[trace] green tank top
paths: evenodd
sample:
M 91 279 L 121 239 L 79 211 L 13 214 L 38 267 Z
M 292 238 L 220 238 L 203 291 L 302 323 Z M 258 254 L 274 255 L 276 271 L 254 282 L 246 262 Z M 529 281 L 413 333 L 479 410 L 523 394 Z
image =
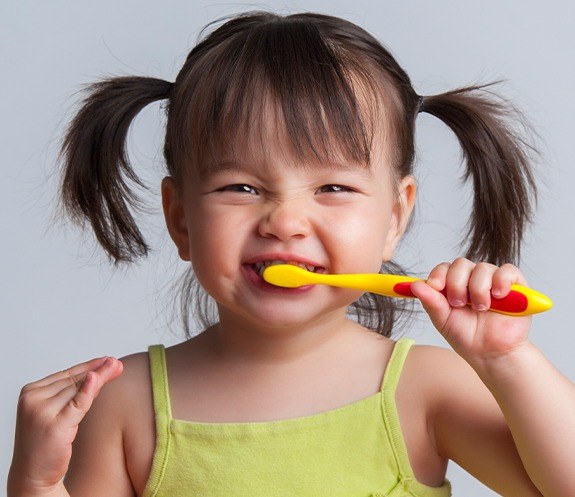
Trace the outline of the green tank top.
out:
M 427 486 L 417 481 L 410 466 L 395 404 L 395 391 L 405 359 L 413 341 L 401 338 L 396 344 L 385 373 L 380 392 L 364 399 L 326 412 L 293 419 L 250 423 L 203 423 L 172 419 L 164 348 L 160 345 L 150 346 L 149 353 L 156 425 L 156 445 L 151 472 L 144 493 L 144 497 L 214 496 L 221 497 L 321 497 L 445 497 L 451 495 L 449 482 L 438 488 Z

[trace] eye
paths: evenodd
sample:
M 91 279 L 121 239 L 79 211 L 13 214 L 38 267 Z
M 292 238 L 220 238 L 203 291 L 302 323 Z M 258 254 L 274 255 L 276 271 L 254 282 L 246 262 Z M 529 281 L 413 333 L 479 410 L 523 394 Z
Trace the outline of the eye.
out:
M 245 184 L 231 184 L 233 185 L 228 185 L 218 190 L 224 192 L 232 192 L 246 194 L 254 195 L 258 195 L 257 189 L 249 185 Z
M 330 185 L 325 185 L 318 188 L 317 193 L 345 193 L 352 192 L 356 191 L 353 188 L 342 185 L 336 184 L 328 184 Z

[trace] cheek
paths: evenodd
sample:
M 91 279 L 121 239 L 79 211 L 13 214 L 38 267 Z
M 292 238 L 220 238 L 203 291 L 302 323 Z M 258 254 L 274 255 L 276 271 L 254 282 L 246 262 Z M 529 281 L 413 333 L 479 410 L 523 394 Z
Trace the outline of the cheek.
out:
M 389 219 L 376 207 L 343 212 L 333 221 L 331 232 L 333 243 L 331 249 L 334 253 L 338 252 L 339 258 L 346 267 L 352 268 L 354 272 L 364 272 L 368 273 L 379 272 L 382 260 L 386 237 L 389 226 Z
M 190 237 L 189 241 L 192 266 L 200 282 L 214 277 L 219 278 L 232 275 L 237 266 L 245 240 L 250 229 L 247 222 L 243 222 L 228 209 L 226 211 L 215 209 L 198 209 L 194 218 L 189 224 Z
M 225 274 L 228 274 L 233 252 L 229 247 L 228 241 L 222 241 L 219 233 L 210 227 L 208 223 L 197 223 L 190 237 L 190 253 L 191 264 L 196 278 L 203 289 L 207 293 L 217 300 L 221 297 L 222 285 L 228 279 Z
M 222 258 L 223 254 L 222 247 L 227 247 L 228 228 L 225 223 L 225 219 L 212 218 L 199 215 L 197 219 L 189 225 L 190 237 L 190 248 L 193 265 L 196 261 L 199 263 L 203 263 L 211 261 L 215 262 Z

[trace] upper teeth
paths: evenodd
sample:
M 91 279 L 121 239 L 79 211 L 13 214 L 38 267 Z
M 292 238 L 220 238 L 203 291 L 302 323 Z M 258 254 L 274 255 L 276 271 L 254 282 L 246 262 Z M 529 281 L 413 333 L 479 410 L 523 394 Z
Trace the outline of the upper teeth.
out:
M 267 261 L 260 261 L 255 263 L 254 267 L 259 274 L 262 275 L 264 269 L 269 266 L 273 265 L 284 264 L 288 264 L 293 265 L 312 272 L 316 271 L 316 266 L 304 264 L 299 262 L 294 261 L 278 260 L 269 260 Z

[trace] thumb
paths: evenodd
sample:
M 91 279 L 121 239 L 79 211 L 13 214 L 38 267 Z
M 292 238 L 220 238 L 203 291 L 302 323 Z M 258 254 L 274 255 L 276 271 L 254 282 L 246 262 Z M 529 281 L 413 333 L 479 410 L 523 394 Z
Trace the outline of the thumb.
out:
M 79 424 L 86 414 L 103 386 L 110 381 L 114 379 L 122 373 L 122 362 L 109 357 L 101 366 L 94 371 L 88 371 L 81 385 L 77 391 L 62 410 L 61 414 L 61 418 L 66 420 L 69 425 L 73 426 Z
M 428 314 L 434 326 L 443 334 L 444 330 L 452 309 L 444 295 L 440 292 L 434 289 L 424 281 L 416 281 L 411 284 L 411 290 L 414 296 L 419 299 L 424 309 Z

